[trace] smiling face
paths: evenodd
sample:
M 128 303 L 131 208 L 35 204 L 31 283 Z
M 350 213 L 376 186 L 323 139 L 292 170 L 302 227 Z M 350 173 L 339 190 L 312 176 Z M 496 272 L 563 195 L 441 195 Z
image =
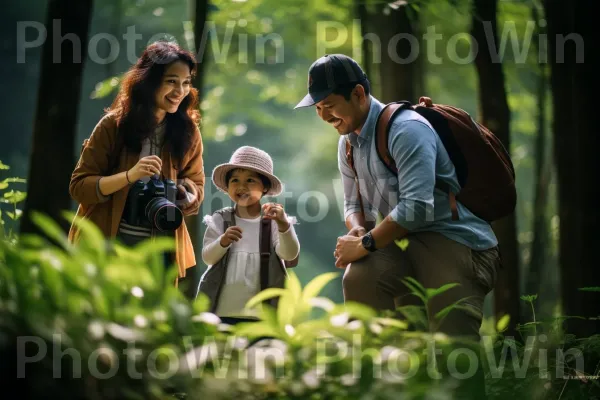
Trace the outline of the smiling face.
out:
M 227 182 L 227 189 L 229 197 L 239 206 L 248 208 L 249 207 L 257 207 L 260 211 L 260 200 L 267 190 L 259 174 L 250 170 L 240 168 L 232 171 Z
M 369 106 L 364 89 L 361 85 L 357 85 L 352 91 L 349 100 L 346 100 L 344 96 L 337 94 L 331 94 L 315 105 L 318 116 L 326 122 L 330 124 L 337 130 L 340 135 L 346 135 L 353 132 L 359 134 L 368 114 Z
M 191 72 L 189 67 L 184 61 L 175 61 L 166 67 L 160 85 L 156 91 L 155 95 L 156 115 L 159 122 L 162 121 L 167 113 L 175 113 L 183 100 L 189 93 L 191 89 Z

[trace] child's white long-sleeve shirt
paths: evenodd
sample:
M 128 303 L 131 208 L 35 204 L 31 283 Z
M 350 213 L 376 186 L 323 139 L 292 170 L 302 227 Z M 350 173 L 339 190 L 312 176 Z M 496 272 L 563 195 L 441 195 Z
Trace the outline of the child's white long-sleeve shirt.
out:
M 223 220 L 221 214 L 215 214 L 204 218 L 207 227 L 204 237 L 202 255 L 203 261 L 210 267 L 218 262 L 228 250 L 230 251 L 227 270 L 227 274 L 220 296 L 216 314 L 220 316 L 249 316 L 243 310 L 246 302 L 260 291 L 260 250 L 259 235 L 261 218 L 247 219 L 236 217 L 236 225 L 242 229 L 242 238 L 238 241 L 225 248 L 220 245 L 220 241 L 223 234 Z M 278 256 L 284 260 L 292 260 L 298 255 L 300 248 L 299 242 L 293 226 L 294 219 L 289 217 L 290 227 L 286 232 L 279 232 L 277 224 L 272 220 L 271 236 L 271 242 Z

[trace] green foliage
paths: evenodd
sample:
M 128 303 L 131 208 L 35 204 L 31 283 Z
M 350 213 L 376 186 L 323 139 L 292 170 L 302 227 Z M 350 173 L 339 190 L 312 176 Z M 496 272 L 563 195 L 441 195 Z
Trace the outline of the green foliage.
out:
M 22 191 L 13 189 L 16 184 L 25 184 L 26 180 L 21 178 L 9 177 L 0 181 L 0 239 L 6 238 L 12 241 L 16 241 L 16 236 L 14 233 L 14 228 L 15 224 L 20 218 L 22 214 L 22 209 L 19 208 L 20 203 L 26 199 L 26 193 Z M 10 169 L 10 167 L 0 161 L 0 171 L 5 171 Z M 8 232 L 5 230 L 8 226 Z
M 464 380 L 461 374 L 471 369 L 474 362 L 486 372 L 490 399 L 519 395 L 523 398 L 537 398 L 543 393 L 567 399 L 584 398 L 598 389 L 598 381 L 586 377 L 597 375 L 596 360 L 600 360 L 600 337 L 576 339 L 562 333 L 562 319 L 545 322 L 534 322 L 540 329 L 536 335 L 523 336 L 522 340 L 502 336 L 509 316 L 497 321 L 497 331 L 483 335 L 483 357 L 477 362 L 478 344 L 449 338 L 430 326 L 427 331 L 408 330 L 410 319 L 404 321 L 355 303 L 337 304 L 319 294 L 339 275 L 332 273 L 318 275 L 303 287 L 293 272 L 282 289 L 267 289 L 250 300 L 246 307 L 255 308 L 262 320 L 232 326 L 222 324 L 217 316 L 208 312 L 208 299 L 203 296 L 191 303 L 174 287 L 176 268 L 164 269 L 161 253 L 174 247 L 171 240 L 146 242 L 131 250 L 115 242 L 106 242 L 96 227 L 85 220 L 74 220 L 83 233 L 78 244 L 70 244 L 55 222 L 40 214 L 32 218 L 48 238 L 61 246 L 54 247 L 39 237 L 24 237 L 15 243 L 0 242 L 0 356 L 24 350 L 19 338 L 27 337 L 35 352 L 41 348 L 53 349 L 25 366 L 25 380 L 32 396 L 132 399 L 202 398 L 229 399 L 303 399 L 308 398 L 361 399 L 376 392 L 376 399 L 416 398 L 481 398 L 476 393 L 477 380 Z M 58 367 L 65 374 L 72 373 L 69 356 L 57 361 L 53 351 L 76 351 L 84 362 L 81 377 L 67 382 L 53 379 Z M 415 280 L 407 279 L 405 283 L 425 303 L 456 286 L 452 284 L 437 288 L 425 288 Z M 114 369 L 114 374 L 105 379 L 84 364 L 92 359 L 102 373 Z M 277 309 L 264 305 L 263 301 L 276 297 L 280 300 Z M 564 380 L 561 372 L 577 378 Z M 135 378 L 130 371 L 140 372 L 142 378 Z M 128 349 L 138 351 L 133 360 Z M 443 319 L 445 311 L 434 317 Z M 526 324 L 519 328 L 526 333 Z

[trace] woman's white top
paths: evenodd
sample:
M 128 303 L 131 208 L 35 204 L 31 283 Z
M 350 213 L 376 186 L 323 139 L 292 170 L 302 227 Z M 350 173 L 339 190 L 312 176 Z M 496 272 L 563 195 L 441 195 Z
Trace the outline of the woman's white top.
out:
M 217 213 L 211 216 L 205 216 L 204 221 L 207 227 L 204 237 L 202 255 L 203 262 L 210 267 L 218 262 L 229 249 L 227 272 L 218 303 L 216 314 L 220 316 L 253 316 L 252 312 L 244 309 L 245 303 L 260 291 L 260 247 L 259 238 L 261 217 L 246 219 L 235 216 L 236 225 L 242 229 L 242 238 L 238 241 L 225 248 L 221 246 L 220 241 L 223 234 L 223 217 Z M 291 227 L 285 232 L 279 232 L 276 222 L 271 220 L 271 243 L 279 257 L 284 260 L 292 260 L 298 255 L 300 248 L 299 242 L 293 226 L 295 218 L 287 217 Z

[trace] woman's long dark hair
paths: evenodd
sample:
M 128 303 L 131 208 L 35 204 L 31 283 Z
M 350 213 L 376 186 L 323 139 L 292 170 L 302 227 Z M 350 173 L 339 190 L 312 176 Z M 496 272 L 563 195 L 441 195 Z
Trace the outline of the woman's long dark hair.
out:
M 137 153 L 141 151 L 142 142 L 153 134 L 158 123 L 155 116 L 155 93 L 161 84 L 165 70 L 172 63 L 180 60 L 189 66 L 193 78 L 196 72 L 196 60 L 191 53 L 170 42 L 156 42 L 147 47 L 136 63 L 126 74 L 121 83 L 119 92 L 111 106 L 107 111 L 115 115 L 119 131 L 123 136 L 124 144 L 128 151 Z M 200 114 L 198 108 L 198 90 L 192 87 L 189 94 L 183 99 L 175 113 L 166 113 L 165 145 L 169 147 L 172 157 L 178 162 L 174 165 L 180 164 L 184 156 L 189 149 L 197 125 L 200 119 Z

